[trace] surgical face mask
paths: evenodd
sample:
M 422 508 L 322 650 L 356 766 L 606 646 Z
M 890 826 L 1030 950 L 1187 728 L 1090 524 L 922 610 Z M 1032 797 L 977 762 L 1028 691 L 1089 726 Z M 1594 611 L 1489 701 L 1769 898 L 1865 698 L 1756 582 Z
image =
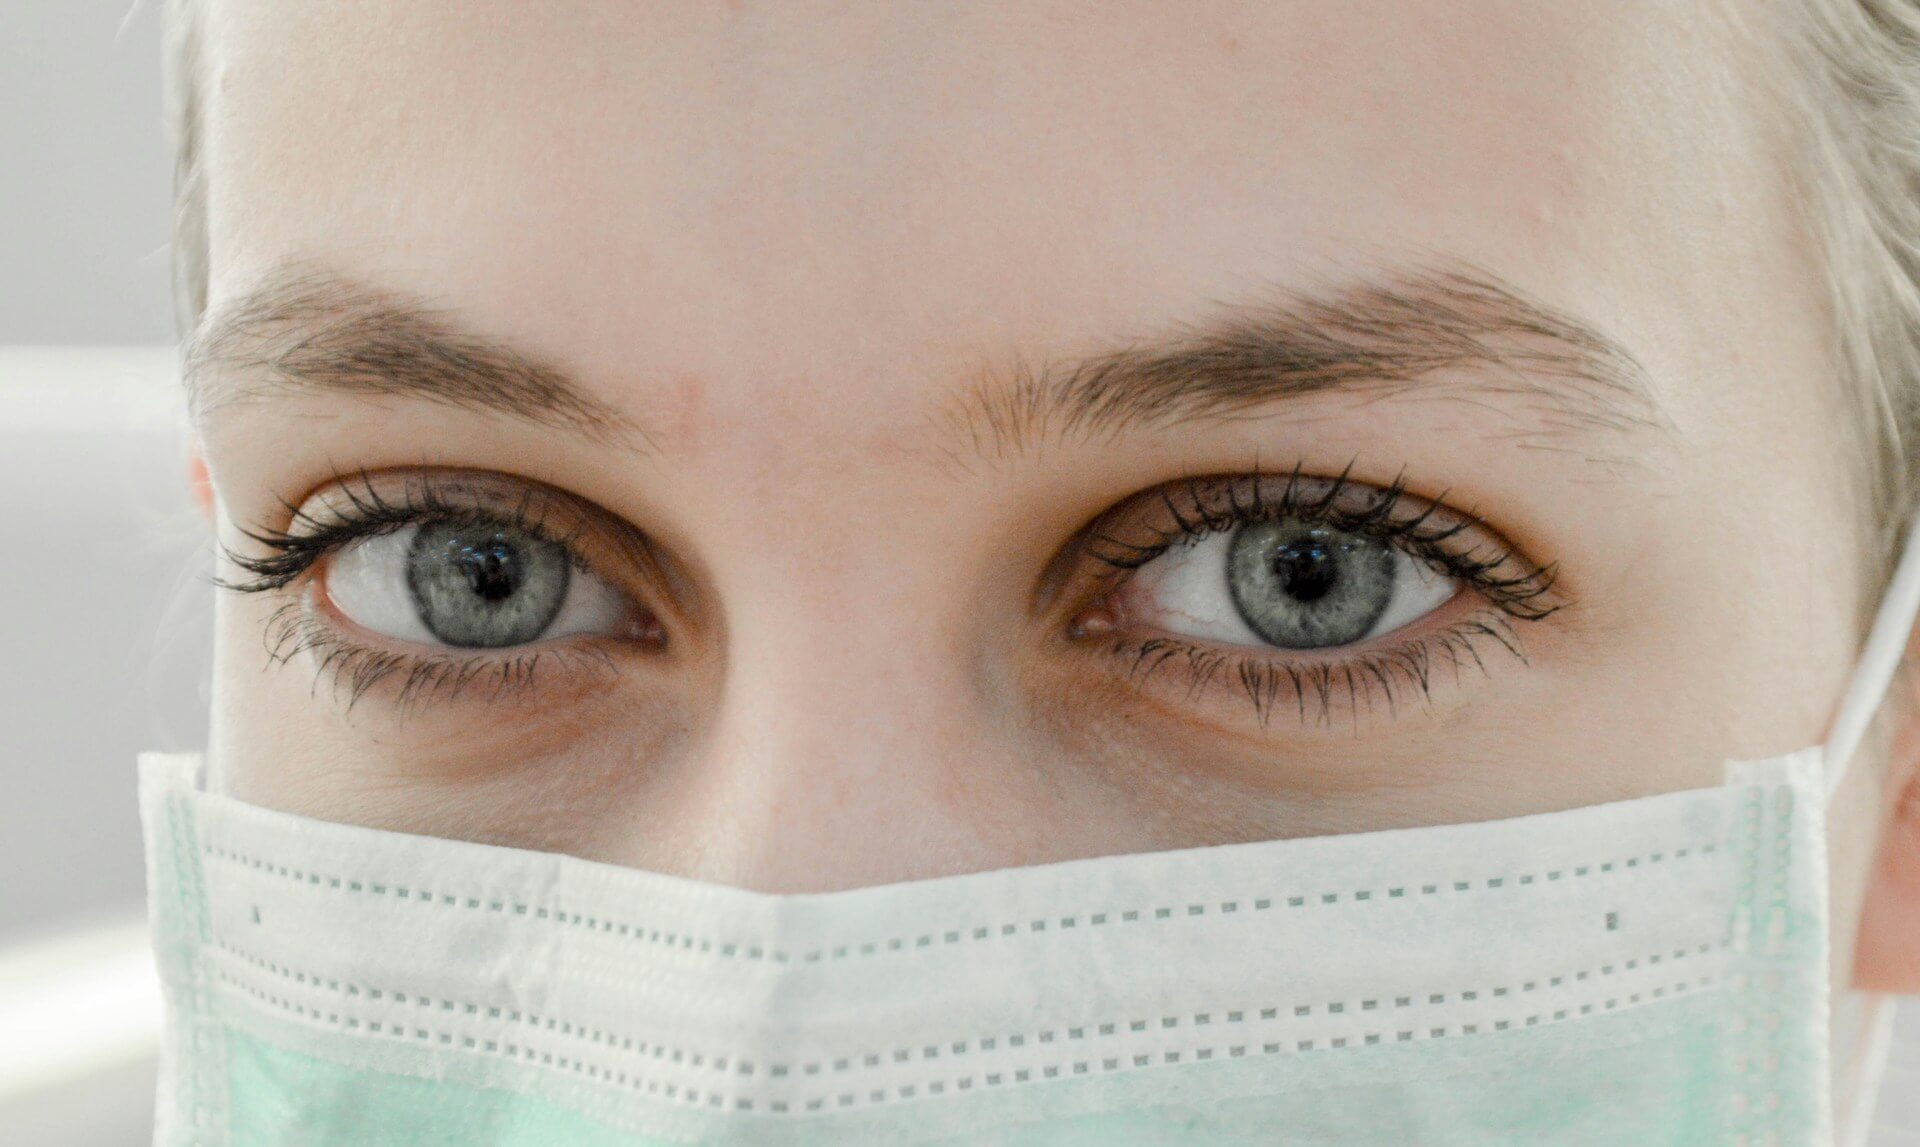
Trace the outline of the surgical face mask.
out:
M 169 1008 L 158 1110 L 160 1144 L 1002 1144 L 1849 1144 L 1865 1129 L 1884 1022 L 1866 1018 L 1830 1049 L 1826 806 L 1888 684 L 1920 601 L 1920 550 L 1909 545 L 1826 747 L 1727 765 L 1721 786 L 1491 822 L 1098 858 L 822 894 L 770 895 L 547 854 L 368 830 L 266 811 L 205 791 L 198 758 L 146 756 L 141 775 L 155 941 Z

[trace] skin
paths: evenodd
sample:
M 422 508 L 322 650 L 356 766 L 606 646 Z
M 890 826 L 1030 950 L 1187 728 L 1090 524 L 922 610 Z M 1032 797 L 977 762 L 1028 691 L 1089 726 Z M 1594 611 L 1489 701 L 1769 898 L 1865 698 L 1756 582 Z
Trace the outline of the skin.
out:
M 354 702 L 306 656 L 269 659 L 269 620 L 298 590 L 221 597 L 213 745 L 219 784 L 244 800 L 329 819 L 549 850 L 769 891 L 823 890 L 1101 854 L 1510 816 L 1717 783 L 1723 759 L 1776 755 L 1823 741 L 1870 614 L 1859 508 L 1812 250 L 1797 227 L 1754 45 L 1737 43 L 1706 4 L 1192 4 L 1170 21 L 1162 4 L 773 5 L 408 4 L 210 5 L 207 127 L 213 316 L 295 259 L 434 305 L 468 328 L 560 370 L 644 432 L 646 448 L 406 397 L 280 393 L 203 405 L 198 421 L 213 519 L 234 549 L 355 470 L 390 476 L 443 467 L 547 484 L 646 534 L 663 574 L 603 546 L 597 568 L 659 617 L 667 646 L 600 641 L 612 671 L 575 666 L 489 703 L 484 690 L 406 707 L 378 685 Z M 1496 645 L 1391 705 L 1370 693 L 1300 717 L 1290 697 L 1263 721 L 1243 696 L 1128 671 L 1097 638 L 1138 625 L 1139 609 L 1032 603 L 1064 546 L 1107 507 L 1180 477 L 1295 467 L 1446 499 L 1558 576 L 1559 612 L 1511 626 L 1520 657 Z M 981 461 L 947 438 L 954 395 L 1016 363 L 1075 358 L 1155 336 L 1262 288 L 1310 289 L 1389 264 L 1436 257 L 1483 269 L 1528 297 L 1607 331 L 1645 369 L 1657 426 L 1608 438 L 1526 431 L 1515 410 L 1440 384 L 1392 396 L 1324 392 L 1194 423 L 1075 437 Z M 1906 717 L 1885 726 L 1833 809 L 1836 953 L 1860 986 L 1920 992 L 1920 732 Z

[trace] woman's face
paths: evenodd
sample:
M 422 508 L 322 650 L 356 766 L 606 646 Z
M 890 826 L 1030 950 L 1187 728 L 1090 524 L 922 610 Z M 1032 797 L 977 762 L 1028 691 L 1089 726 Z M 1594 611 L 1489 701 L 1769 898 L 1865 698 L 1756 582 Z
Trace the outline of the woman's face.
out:
M 255 566 L 224 569 L 259 592 L 222 595 L 214 752 L 224 787 L 242 799 L 329 819 L 555 851 L 771 891 L 830 889 L 1090 855 L 1505 817 L 1718 782 L 1723 758 L 1776 755 L 1823 739 L 1868 611 L 1843 395 L 1826 358 L 1816 269 L 1787 192 L 1787 156 L 1749 59 L 1718 21 L 1654 3 L 1245 5 L 965 6 L 418 3 L 211 6 L 207 134 L 213 280 L 192 378 L 225 543 Z M 1836 870 L 1842 921 L 1856 917 L 1876 815 L 1873 770 L 1859 770 Z

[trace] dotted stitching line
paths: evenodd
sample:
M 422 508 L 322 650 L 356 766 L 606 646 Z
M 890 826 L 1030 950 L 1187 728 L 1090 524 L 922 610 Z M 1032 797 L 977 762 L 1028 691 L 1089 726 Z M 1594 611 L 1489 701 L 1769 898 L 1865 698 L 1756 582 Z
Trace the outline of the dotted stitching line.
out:
M 314 1021 L 396 1039 L 464 1048 L 551 1067 L 691 1106 L 726 1107 L 729 1093 L 680 1085 L 587 1062 L 523 1044 L 487 1040 L 424 1027 L 360 1020 L 319 1011 L 243 984 L 222 972 L 219 978 L 258 1002 Z M 767 1100 L 763 1110 L 773 1114 L 801 1114 L 823 1110 L 831 1097 L 837 1108 L 916 1098 L 920 1084 L 901 1084 L 894 1087 L 816 1096 L 803 1101 Z M 1064 1072 L 1079 1075 L 1128 1069 L 1182 1063 L 1185 1052 L 1169 1051 L 1158 1054 L 1136 1054 L 1063 1061 L 1037 1069 L 1041 1079 L 1056 1079 Z M 1211 1046 L 1192 1050 L 1194 1062 L 1225 1058 L 1333 1050 L 1351 1045 L 1341 1038 L 1317 1042 L 1311 1040 Z M 977 1081 L 983 1088 L 1034 1081 L 1036 1068 L 1022 1068 L 928 1081 L 924 1091 L 931 1096 L 974 1090 Z M 1396 1030 L 1392 1042 L 1461 1037 L 1510 1028 L 1511 1020 L 1491 1026 L 1475 1025 Z M 1650 989 L 1648 996 L 1681 995 L 1711 986 L 1716 978 L 1710 975 Z M 1523 1027 L 1565 1021 L 1575 1014 L 1571 1008 L 1525 1016 Z M 733 1110 L 758 1110 L 756 1099 L 734 1096 Z M 1366 1035 L 1364 1045 L 1388 1042 L 1385 1032 Z M 1587 1004 L 1578 1009 L 1579 1016 L 1591 1014 L 1595 1005 Z M 1617 1008 L 1620 998 L 1604 1001 L 1605 1010 Z M 1633 993 L 1628 1002 L 1639 1003 L 1643 993 Z
M 1719 845 L 1711 842 L 1628 858 L 1479 881 L 1427 882 L 1382 888 L 1256 898 L 1101 912 L 929 932 L 910 937 L 890 937 L 795 953 L 759 944 L 719 940 L 511 900 L 464 895 L 305 871 L 203 843 L 203 851 L 210 856 L 292 881 L 353 894 L 380 896 L 458 909 L 529 917 L 649 944 L 733 958 L 781 963 L 833 961 L 1017 935 L 1130 923 L 1352 903 L 1380 903 L 1419 896 L 1476 892 L 1554 883 L 1715 853 Z
M 1157 1026 L 1147 1019 L 1091 1023 L 1029 1033 L 1016 1033 L 871 1052 L 800 1064 L 780 1063 L 765 1065 L 726 1056 L 714 1056 L 534 1013 L 423 994 L 370 987 L 289 968 L 222 943 L 220 948 L 245 964 L 281 980 L 353 998 L 411 1004 L 423 1010 L 465 1014 L 543 1030 L 556 1038 L 603 1047 L 611 1051 L 744 1076 L 764 1073 L 773 1078 L 840 1073 L 897 1063 L 953 1057 L 1027 1045 L 1124 1037 Z M 1703 943 L 1691 949 L 1681 948 L 1554 976 L 1521 981 L 1517 989 L 1509 986 L 1419 995 L 1401 995 L 1314 1004 L 1287 1005 L 1159 1017 L 1157 1028 L 1204 1027 L 1276 1020 L 1289 1010 L 1294 1019 L 1322 1015 L 1356 1015 L 1447 1004 L 1450 999 L 1463 1003 L 1522 996 L 1620 974 L 1710 953 L 1722 945 Z M 1554 1011 L 1554 1019 L 1567 1018 L 1568 1008 Z M 1590 1014 L 1593 1004 L 1580 1005 L 1579 1014 Z M 1336 1047 L 1346 1045 L 1345 1037 L 1332 1037 Z M 1642 994 L 1634 992 L 1628 1002 L 1640 1003 Z M 1501 1021 L 1492 1030 L 1506 1030 L 1507 1022 Z

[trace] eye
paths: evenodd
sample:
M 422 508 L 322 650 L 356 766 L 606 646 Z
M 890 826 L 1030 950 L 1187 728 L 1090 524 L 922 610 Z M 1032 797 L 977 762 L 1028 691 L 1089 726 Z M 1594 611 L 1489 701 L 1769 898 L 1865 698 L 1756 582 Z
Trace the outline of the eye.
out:
M 1386 540 L 1298 516 L 1241 524 L 1179 543 L 1138 567 L 1115 602 L 1130 620 L 1179 635 L 1228 644 L 1307 650 L 1353 645 L 1397 630 L 1445 605 L 1461 588 L 1461 580 L 1443 575 Z
M 350 621 L 375 634 L 422 645 L 467 648 L 502 648 L 571 635 L 621 632 L 632 610 L 622 595 L 577 562 L 564 544 L 504 523 L 426 521 L 349 542 L 328 558 L 321 581 L 333 607 Z
M 1475 512 L 1450 506 L 1445 489 L 1431 496 L 1411 492 L 1403 472 L 1381 487 L 1352 476 L 1353 465 L 1331 477 L 1309 475 L 1297 464 L 1291 472 L 1196 475 L 1144 489 L 1095 516 L 1049 569 L 1042 602 L 1057 603 L 1067 647 L 1120 670 L 1127 685 L 1162 707 L 1213 718 L 1230 702 L 1244 701 L 1263 728 L 1277 712 L 1295 713 L 1304 725 L 1325 724 L 1383 701 L 1395 715 L 1408 695 L 1431 702 L 1435 683 L 1467 687 L 1466 673 L 1488 674 L 1488 654 L 1500 649 L 1527 664 L 1518 626 L 1544 621 L 1573 600 L 1558 588 L 1558 564 L 1536 560 Z

